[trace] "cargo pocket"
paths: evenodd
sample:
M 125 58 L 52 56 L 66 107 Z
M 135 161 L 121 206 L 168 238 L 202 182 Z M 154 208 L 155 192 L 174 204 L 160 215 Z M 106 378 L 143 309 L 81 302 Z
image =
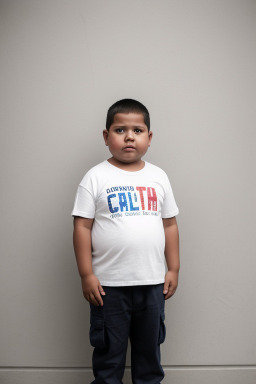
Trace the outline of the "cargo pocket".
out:
M 90 326 L 90 335 L 89 333 L 90 338 L 90 342 L 93 347 L 97 348 L 101 348 L 101 349 L 105 348 L 105 327 L 104 320 L 102 319 L 93 319 Z
M 165 314 L 164 312 L 160 314 L 160 322 L 159 335 L 158 344 L 162 344 L 165 340 L 166 334 L 166 329 L 164 321 L 165 319 Z

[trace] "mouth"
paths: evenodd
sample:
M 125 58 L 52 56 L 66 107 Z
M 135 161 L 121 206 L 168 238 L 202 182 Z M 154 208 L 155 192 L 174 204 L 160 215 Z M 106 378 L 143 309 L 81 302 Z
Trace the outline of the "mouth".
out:
M 123 150 L 127 151 L 131 151 L 135 150 L 135 147 L 131 145 L 128 145 L 124 147 Z

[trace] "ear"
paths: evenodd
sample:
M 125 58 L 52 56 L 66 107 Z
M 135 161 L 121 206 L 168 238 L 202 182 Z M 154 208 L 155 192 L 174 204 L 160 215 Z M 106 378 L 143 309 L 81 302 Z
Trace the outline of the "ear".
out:
M 103 136 L 105 143 L 106 146 L 108 146 L 108 132 L 105 128 L 103 131 Z
M 148 134 L 149 140 L 148 148 L 150 146 L 153 135 L 153 132 L 151 131 L 150 130 Z

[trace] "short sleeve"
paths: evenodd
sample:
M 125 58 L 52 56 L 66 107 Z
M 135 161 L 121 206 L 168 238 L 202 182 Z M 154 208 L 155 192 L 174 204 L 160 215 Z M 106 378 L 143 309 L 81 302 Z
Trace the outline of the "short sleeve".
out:
M 94 218 L 95 214 L 95 200 L 92 193 L 86 188 L 79 184 L 76 195 L 73 209 L 71 215 L 74 216 L 80 216 L 86 218 Z
M 165 175 L 164 183 L 165 195 L 162 207 L 162 218 L 170 218 L 176 216 L 179 212 L 179 210 L 176 203 L 171 185 L 169 180 L 166 174 Z

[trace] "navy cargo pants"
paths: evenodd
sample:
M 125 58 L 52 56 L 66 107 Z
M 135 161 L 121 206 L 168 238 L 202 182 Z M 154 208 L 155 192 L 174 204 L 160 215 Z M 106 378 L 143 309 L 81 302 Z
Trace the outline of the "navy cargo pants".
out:
M 159 384 L 164 377 L 164 373 L 160 361 L 160 344 L 165 340 L 165 326 L 164 322 L 165 316 L 164 312 L 165 302 L 163 292 L 163 284 L 156 285 L 133 286 L 119 287 L 111 287 L 103 286 L 106 294 L 103 298 L 104 305 L 102 307 L 90 304 L 91 312 L 90 340 L 91 344 L 94 348 L 92 362 L 93 360 L 93 372 L 96 379 L 90 384 L 122 384 L 122 379 L 124 373 L 128 340 L 130 337 L 131 351 L 131 366 L 132 380 L 133 384 Z

